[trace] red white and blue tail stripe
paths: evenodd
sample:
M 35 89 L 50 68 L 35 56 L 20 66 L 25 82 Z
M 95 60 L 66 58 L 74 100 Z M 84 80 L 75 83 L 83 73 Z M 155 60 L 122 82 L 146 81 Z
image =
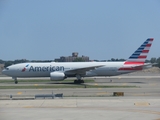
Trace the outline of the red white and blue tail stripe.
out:
M 154 39 L 152 38 L 148 38 L 135 52 L 131 55 L 127 61 L 130 62 L 143 62 L 144 63 L 146 59 L 149 52 L 151 46 Z
M 151 46 L 154 39 L 152 38 L 148 38 L 134 53 L 130 56 L 128 60 L 125 61 L 123 67 L 122 67 L 118 70 L 124 70 L 124 71 L 128 70 L 129 71 L 142 70 L 143 68 L 143 66 L 147 57 L 148 54 Z

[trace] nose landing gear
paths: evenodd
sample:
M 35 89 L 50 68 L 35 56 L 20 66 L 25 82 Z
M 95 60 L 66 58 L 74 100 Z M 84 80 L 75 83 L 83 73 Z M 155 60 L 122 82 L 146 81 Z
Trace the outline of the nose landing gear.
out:
M 15 84 L 18 84 L 18 81 L 16 77 L 14 78 L 13 76 L 13 78 L 15 82 Z

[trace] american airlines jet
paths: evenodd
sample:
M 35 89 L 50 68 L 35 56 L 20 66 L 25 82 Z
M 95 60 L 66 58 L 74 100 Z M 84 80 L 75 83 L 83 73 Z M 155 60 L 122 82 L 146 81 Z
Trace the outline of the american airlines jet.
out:
M 83 82 L 82 77 L 104 76 L 114 76 L 129 73 L 141 70 L 147 68 L 150 64 L 145 63 L 146 58 L 153 41 L 153 38 L 149 38 L 129 57 L 129 59 L 123 62 L 60 62 L 40 63 L 23 63 L 12 65 L 4 69 L 2 72 L 7 75 L 12 77 L 15 81 L 15 85 L 16 84 L 18 83 L 17 78 L 20 77 L 50 77 L 50 79 L 54 81 L 58 81 L 63 80 L 70 77 L 75 77 L 78 79 L 73 82 L 76 83 L 85 83 Z

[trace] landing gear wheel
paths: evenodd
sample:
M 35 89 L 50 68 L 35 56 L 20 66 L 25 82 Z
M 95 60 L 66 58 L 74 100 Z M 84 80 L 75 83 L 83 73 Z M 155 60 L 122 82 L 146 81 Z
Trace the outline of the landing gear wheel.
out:
M 19 84 L 18 83 L 17 77 L 12 77 L 13 80 L 14 78 L 15 84 Z
M 18 81 L 15 81 L 15 84 L 18 84 Z
M 78 82 L 78 80 L 74 80 L 74 83 L 77 84 Z
M 75 85 L 76 84 L 79 84 L 84 83 L 84 80 L 74 80 Z
M 84 80 L 81 80 L 81 83 L 84 83 Z

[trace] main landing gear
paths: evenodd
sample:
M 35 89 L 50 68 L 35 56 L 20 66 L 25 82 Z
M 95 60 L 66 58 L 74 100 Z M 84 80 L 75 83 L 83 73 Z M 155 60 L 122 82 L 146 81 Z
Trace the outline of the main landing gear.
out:
M 76 75 L 77 79 L 78 80 L 74 80 L 75 85 L 76 84 L 79 84 L 84 83 L 84 80 L 82 80 L 80 75 Z
M 16 77 L 14 78 L 13 78 L 15 82 L 15 84 L 18 84 L 18 81 Z
M 74 80 L 75 85 L 76 84 L 79 84 L 84 83 L 84 80 Z

